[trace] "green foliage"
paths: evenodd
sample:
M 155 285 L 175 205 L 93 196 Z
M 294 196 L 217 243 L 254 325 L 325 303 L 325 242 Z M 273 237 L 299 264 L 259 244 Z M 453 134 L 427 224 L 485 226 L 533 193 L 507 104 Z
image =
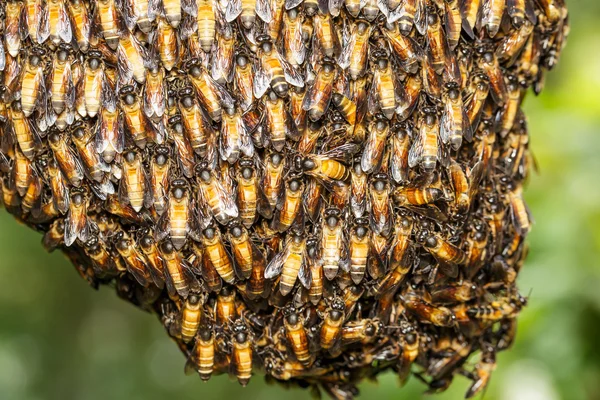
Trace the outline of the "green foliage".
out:
M 577 400 L 600 399 L 600 351 L 598 345 L 600 326 L 600 190 L 598 174 L 600 170 L 600 112 L 600 6 L 595 0 L 570 1 L 572 31 L 568 45 L 556 70 L 549 74 L 546 89 L 538 99 L 531 95 L 526 102 L 533 147 L 540 169 L 540 174 L 532 176 L 526 195 L 536 221 L 530 237 L 531 251 L 519 281 L 521 291 L 525 294 L 532 290 L 529 305 L 521 315 L 517 340 L 513 350 L 500 354 L 499 364 L 486 395 L 486 400 L 505 399 Z M 152 315 L 145 314 L 117 299 L 114 292 L 105 288 L 96 293 L 89 289 L 61 254 L 48 255 L 41 247 L 39 235 L 18 224 L 4 212 L 0 212 L 0 399 L 58 399 L 103 400 L 205 399 L 244 398 L 248 399 L 307 398 L 308 394 L 266 385 L 261 377 L 254 377 L 246 390 L 224 376 L 214 377 L 207 383 L 183 374 L 184 359 Z M 415 378 L 399 393 L 394 375 L 384 375 L 378 384 L 366 383 L 360 387 L 364 398 L 418 398 L 425 388 Z M 450 390 L 436 399 L 461 399 L 468 384 L 466 378 L 458 377 Z

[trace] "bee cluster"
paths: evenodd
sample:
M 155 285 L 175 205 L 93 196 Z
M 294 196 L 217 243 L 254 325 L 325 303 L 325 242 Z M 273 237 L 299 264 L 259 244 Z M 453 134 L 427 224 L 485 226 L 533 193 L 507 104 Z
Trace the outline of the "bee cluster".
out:
M 554 67 L 568 32 L 568 16 L 563 0 L 10 0 L 0 2 L 0 171 L 3 206 L 19 220 L 44 234 L 43 243 L 48 250 L 62 249 L 90 285 L 112 284 L 121 297 L 156 314 L 188 358 L 188 369 L 207 379 L 213 374 L 229 372 L 245 385 L 255 369 L 279 382 L 324 390 L 335 399 L 355 396 L 357 382 L 393 369 L 403 384 L 412 372 L 434 391 L 445 390 L 458 372 L 473 380 L 467 398 L 483 391 L 495 366 L 495 352 L 508 348 L 514 339 L 517 315 L 526 302 L 514 283 L 526 253 L 524 240 L 532 222 L 521 192 L 531 164 L 526 120 L 520 106 L 527 89 L 542 90 L 545 70 Z M 481 353 L 473 367 L 465 363 L 473 352 Z

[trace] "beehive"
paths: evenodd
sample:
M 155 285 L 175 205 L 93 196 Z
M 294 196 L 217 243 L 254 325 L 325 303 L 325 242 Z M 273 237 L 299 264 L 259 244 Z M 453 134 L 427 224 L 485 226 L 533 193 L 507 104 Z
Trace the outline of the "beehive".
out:
M 537 94 L 543 88 L 544 72 L 555 65 L 568 33 L 568 15 L 562 0 L 224 0 L 12 0 L 0 2 L 0 94 L 0 171 L 3 207 L 20 221 L 44 234 L 43 245 L 50 251 L 61 249 L 91 285 L 111 284 L 122 298 L 155 313 L 188 359 L 187 369 L 205 378 L 227 372 L 245 385 L 257 370 L 272 380 L 325 391 L 334 398 L 353 398 L 357 383 L 389 369 L 397 373 L 402 384 L 414 373 L 434 392 L 446 389 L 458 372 L 473 380 L 467 398 L 483 391 L 495 366 L 495 354 L 513 344 L 517 317 L 527 299 L 520 295 L 515 282 L 527 251 L 525 238 L 532 221 L 523 198 L 523 185 L 532 164 L 526 118 L 520 107 L 530 85 Z M 463 366 L 472 353 L 478 353 L 471 369 Z

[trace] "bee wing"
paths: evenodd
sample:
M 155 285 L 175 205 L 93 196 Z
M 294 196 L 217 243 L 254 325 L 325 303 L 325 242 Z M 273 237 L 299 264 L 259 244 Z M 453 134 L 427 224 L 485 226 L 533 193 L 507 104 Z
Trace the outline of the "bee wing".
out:
M 451 159 L 449 150 L 443 142 L 442 143 L 439 137 L 438 138 L 438 146 L 437 159 L 443 167 L 448 167 L 450 163 Z
M 286 0 L 285 3 L 285 9 L 288 10 L 295 8 L 301 4 L 302 4 L 303 0 Z
M 265 94 L 269 87 L 271 82 L 272 77 L 271 73 L 264 68 L 263 62 L 259 59 L 254 67 L 253 92 L 255 98 L 259 99 Z
M 86 221 L 86 215 L 81 214 L 80 210 L 75 210 L 73 204 L 67 215 L 65 222 L 64 238 L 65 244 L 68 247 L 72 245 L 78 237 L 85 237 L 86 235 L 84 232 L 87 224 Z
M 197 5 L 195 0 L 181 0 L 181 7 L 184 12 L 189 15 L 193 17 L 197 17 L 197 12 L 198 10 Z M 151 0 L 149 0 L 150 3 Z
M 350 60 L 356 43 L 357 36 L 356 32 L 356 28 L 354 26 L 348 40 L 345 44 L 338 58 L 338 65 L 344 70 L 348 68 L 350 64 Z
M 462 128 L 463 138 L 469 142 L 472 142 L 473 138 L 473 130 L 469 120 L 469 118 L 464 108 L 464 107 L 461 108 L 462 114 Z
M 225 20 L 230 23 L 231 22 L 235 20 L 242 12 L 242 0 L 229 0 L 229 1 L 226 8 L 225 15 Z
M 253 157 L 255 152 L 254 145 L 252 139 L 248 130 L 247 130 L 242 118 L 239 118 L 238 122 L 239 126 L 238 130 L 240 137 L 240 149 L 246 157 Z
M 134 0 L 124 0 L 120 3 L 123 10 L 121 14 L 123 17 L 126 26 L 127 26 L 128 30 L 132 32 L 134 30 L 137 18 L 136 19 L 134 8 Z
M 267 24 L 269 24 L 272 20 L 273 16 L 272 15 L 272 10 L 270 4 L 268 0 L 256 0 L 256 4 L 255 9 L 256 14 L 261 20 Z
M 49 11 L 47 5 L 46 7 L 42 7 L 40 13 L 39 18 L 39 22 L 37 34 L 37 42 L 42 45 L 48 38 L 50 34 L 50 22 Z M 25 12 L 25 10 L 22 11 Z
M 283 269 L 284 261 L 288 258 L 289 254 L 289 249 L 286 244 L 286 248 L 282 251 L 278 252 L 271 260 L 268 264 L 265 270 L 264 277 L 269 280 L 274 278 L 280 275 Z
M 425 36 L 427 31 L 427 8 L 426 10 L 427 5 L 426 0 L 416 0 L 416 8 L 414 20 L 415 27 L 416 27 L 418 32 L 423 36 Z
M 312 271 L 309 265 L 306 261 L 306 254 L 303 255 L 302 263 L 300 267 L 298 277 L 301 283 L 306 289 L 310 289 L 312 281 Z
M 287 62 L 278 52 L 277 57 L 281 65 L 286 81 L 290 84 L 297 87 L 304 87 L 304 79 L 302 75 L 294 69 L 292 65 Z
M 340 13 L 341 6 L 343 2 L 343 0 L 328 0 L 328 5 L 329 11 L 332 17 L 337 17 Z
M 58 34 L 61 39 L 66 43 L 71 43 L 72 39 L 73 39 L 71 23 L 66 7 L 66 2 L 61 2 L 59 10 L 58 21 Z
M 455 264 L 445 262 L 441 260 L 436 257 L 436 258 L 438 262 L 438 271 L 451 278 L 457 278 L 459 273 L 459 269 L 457 265 Z
M 423 144 L 423 138 L 421 133 L 417 134 L 409 151 L 408 160 L 408 164 L 410 168 L 414 168 L 416 166 L 422 161 L 424 149 Z
M 124 46 L 123 46 L 120 41 L 117 50 L 117 68 L 119 77 L 119 81 L 124 85 L 128 84 L 132 81 L 133 77 L 133 67 L 126 53 Z
M 443 114 L 440 121 L 440 138 L 443 143 L 449 143 L 450 139 L 453 132 L 453 128 L 454 124 L 453 123 L 452 110 L 449 102 L 445 105 Z

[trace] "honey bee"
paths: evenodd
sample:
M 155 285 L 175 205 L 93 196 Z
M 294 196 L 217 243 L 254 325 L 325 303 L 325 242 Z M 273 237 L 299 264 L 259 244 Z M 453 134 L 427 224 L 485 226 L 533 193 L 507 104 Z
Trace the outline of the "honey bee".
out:
M 121 82 L 131 82 L 132 78 L 137 82 L 142 85 L 145 83 L 146 73 L 146 69 L 149 65 L 149 58 L 146 53 L 146 50 L 134 35 L 128 33 L 120 36 L 117 51 L 117 67 Z M 160 31 L 159 34 L 159 45 L 161 42 L 160 37 Z
M 107 102 L 105 101 L 95 127 L 96 133 L 95 141 L 96 143 L 96 151 L 101 154 L 104 161 L 109 164 L 114 160 L 117 154 L 121 154 L 123 150 L 125 140 L 123 131 L 121 115 L 114 100 Z
M 92 261 L 95 274 L 100 276 L 115 272 L 117 268 L 116 264 L 108 250 L 106 248 L 102 240 L 96 236 L 94 236 L 86 242 L 84 247 L 85 253 L 89 256 Z
M 285 159 L 282 154 L 274 152 L 266 157 L 266 163 L 262 181 L 262 190 L 267 200 L 269 206 L 267 210 L 262 210 L 262 214 L 267 218 L 270 218 L 272 212 L 275 207 L 283 189 L 284 177 Z
M 201 240 L 204 247 L 204 255 L 225 282 L 233 284 L 236 278 L 234 272 L 232 261 L 224 245 L 220 231 L 220 230 L 210 226 L 204 230 Z
M 401 334 L 402 354 L 397 363 L 397 373 L 401 385 L 404 385 L 407 381 L 410 374 L 412 364 L 419 355 L 420 339 L 419 335 L 412 325 L 403 322 L 401 325 Z
M 150 131 L 150 125 L 142 112 L 141 106 L 139 98 L 135 92 L 133 86 L 129 85 L 121 87 L 120 94 L 121 101 L 120 105 L 123 112 L 125 124 L 135 143 L 139 148 L 144 149 L 147 142 L 147 132 Z
M 383 325 L 377 317 L 372 319 L 368 318 L 360 320 L 351 321 L 343 325 L 341 333 L 341 342 L 344 346 L 359 342 L 364 345 L 373 342 L 383 329 Z
M 102 54 L 97 50 L 89 50 L 86 56 L 87 59 L 84 65 L 84 75 L 78 86 L 76 93 L 77 97 L 76 102 L 76 107 L 79 114 L 83 117 L 89 116 L 91 118 L 95 117 L 98 113 L 105 98 L 109 98 L 110 87 L 105 72 L 105 65 L 102 58 Z
M 196 337 L 194 348 L 190 357 L 185 367 L 190 370 L 193 369 L 197 371 L 203 381 L 207 381 L 211 376 L 213 372 L 215 363 L 215 339 L 212 325 L 210 324 L 200 326 L 199 331 Z
M 209 116 L 214 122 L 221 122 L 222 107 L 233 108 L 235 105 L 234 99 L 223 86 L 216 82 L 201 64 L 197 57 L 186 62 L 185 67 L 187 69 L 190 79 L 202 106 L 207 111 Z
M 419 132 L 412 145 L 409 151 L 408 161 L 410 169 L 420 164 L 424 170 L 431 172 L 435 167 L 438 161 L 445 167 L 447 164 L 447 158 L 443 148 L 438 141 L 438 133 L 440 130 L 435 108 L 431 107 L 423 107 L 423 114 L 419 119 Z
M 46 3 L 46 8 L 41 12 L 48 14 L 46 15 L 42 14 L 40 24 L 38 31 L 38 39 L 41 44 L 49 37 L 54 45 L 58 45 L 62 41 L 65 43 L 70 43 L 73 37 L 73 33 L 71 23 L 65 2 L 62 0 L 51 0 Z
M 223 160 L 232 163 L 236 162 L 240 155 L 240 151 L 245 157 L 253 157 L 254 153 L 254 147 L 242 117 L 241 109 L 233 108 L 226 108 L 222 118 L 220 141 L 220 153 Z
M 48 143 L 53 153 L 58 165 L 70 184 L 76 187 L 79 187 L 84 178 L 84 171 L 79 159 L 71 148 L 67 142 L 67 136 L 56 131 L 49 134 L 48 139 Z
M 233 256 L 238 270 L 243 279 L 248 279 L 251 275 L 253 271 L 253 268 L 265 269 L 265 260 L 262 253 L 250 238 L 247 230 L 237 221 L 233 221 L 229 228 L 227 235 L 228 241 L 231 245 Z
M 430 323 L 436 326 L 445 327 L 454 326 L 456 317 L 452 311 L 445 307 L 437 307 L 430 304 L 421 299 L 415 292 L 410 292 L 402 296 L 402 301 L 407 310 L 414 314 L 420 320 L 425 323 Z
M 219 292 L 222 287 L 222 281 L 220 276 L 212 264 L 205 252 L 204 246 L 194 241 L 190 243 L 193 254 L 192 259 L 192 265 L 195 271 L 200 271 L 205 287 L 212 292 Z
M 304 43 L 302 27 L 302 18 L 298 10 L 299 9 L 290 9 L 283 13 L 283 41 L 284 45 L 283 47 L 286 60 L 293 66 L 298 66 L 304 63 L 306 51 L 306 47 Z
M 39 136 L 35 128 L 25 116 L 21 108 L 21 103 L 18 101 L 14 101 L 8 111 L 12 131 L 22 153 L 26 157 L 30 160 L 32 160 L 40 143 Z
M 26 192 L 30 182 L 30 178 L 34 173 L 34 166 L 32 162 L 24 156 L 24 154 L 17 148 L 15 148 L 14 161 L 11 173 L 11 179 L 14 183 L 14 187 L 19 195 L 19 196 L 23 197 Z M 13 186 L 11 182 L 11 187 Z
M 196 166 L 196 174 L 198 177 L 199 203 L 206 206 L 211 211 L 212 215 L 220 224 L 225 225 L 233 219 L 238 217 L 239 211 L 231 193 L 225 188 L 221 180 L 219 180 L 213 171 L 209 170 L 206 163 L 201 163 Z
M 154 283 L 160 289 L 164 288 L 165 277 L 164 264 L 159 251 L 158 247 L 150 230 L 145 228 L 140 233 L 140 238 L 138 243 L 145 257 L 147 267 Z
M 350 37 L 348 41 L 341 52 L 339 65 L 344 70 L 348 70 L 348 73 L 351 79 L 356 80 L 362 77 L 366 71 L 368 57 L 369 39 L 372 29 L 369 23 L 363 20 L 358 20 L 351 28 Z
M 289 85 L 300 87 L 304 87 L 304 81 L 302 77 L 278 52 L 269 36 L 262 35 L 256 38 L 259 45 L 258 56 L 259 60 L 256 69 L 253 82 L 253 90 L 255 98 L 261 98 L 267 91 L 270 86 L 275 93 L 282 98 L 288 95 Z
M 234 324 L 233 331 L 233 355 L 232 362 L 233 370 L 239 382 L 243 387 L 247 385 L 252 375 L 252 360 L 253 356 L 252 341 L 251 335 L 246 325 L 239 320 Z
M 183 125 L 181 115 L 175 115 L 168 120 L 170 128 L 169 135 L 173 140 L 175 149 L 177 150 L 177 159 L 184 176 L 191 179 L 194 175 L 195 162 L 194 151 L 190 143 L 185 136 L 185 129 Z
M 161 63 L 167 71 L 171 71 L 179 60 L 180 53 L 177 35 L 177 31 L 169 24 L 165 18 L 159 16 L 158 18 L 157 29 L 155 35 L 155 44 Z
M 293 224 L 298 222 L 302 216 L 302 199 L 304 191 L 304 184 L 301 179 L 301 175 L 293 175 L 284 185 L 284 189 L 282 194 L 278 201 L 272 223 L 272 229 L 279 232 L 283 232 L 289 229 Z
M 4 40 L 6 44 L 6 48 L 11 57 L 16 58 L 18 55 L 21 48 L 21 36 L 22 29 L 21 21 L 23 13 L 23 2 L 11 1 L 6 3 L 5 8 L 4 35 Z M 41 13 L 41 10 L 35 11 Z M 37 40 L 37 36 L 36 38 L 31 40 Z M 28 11 L 24 14 L 27 15 Z M 29 20 L 28 25 L 29 27 Z
M 383 156 L 387 141 L 390 129 L 389 122 L 380 116 L 370 123 L 370 125 L 361 160 L 361 167 L 364 173 L 371 174 L 380 167 L 383 160 Z
M 42 16 L 47 17 L 47 11 L 44 9 L 42 1 L 38 0 L 29 0 L 25 2 L 24 7 L 19 16 L 25 24 L 25 34 L 20 36 L 29 37 L 33 43 L 41 44 L 38 35 L 39 29 L 41 24 Z M 12 14 L 14 5 L 10 5 L 7 9 Z
M 331 351 L 335 351 L 340 342 L 342 331 L 342 326 L 344 322 L 346 313 L 345 312 L 345 306 L 343 300 L 337 296 L 333 300 L 330 306 L 325 313 L 320 332 L 320 344 L 322 349 Z
M 140 212 L 143 207 L 150 208 L 153 202 L 152 194 L 146 173 L 143 166 L 141 155 L 137 152 L 132 150 L 126 152 L 123 157 L 123 165 L 122 163 L 123 176 L 121 183 L 120 197 L 124 203 L 129 203 L 136 212 Z
M 181 334 L 182 340 L 186 343 L 188 343 L 194 339 L 198 330 L 203 315 L 202 308 L 203 303 L 202 298 L 198 293 L 191 293 L 185 301 L 181 313 Z
M 501 129 L 500 134 L 503 138 L 507 136 L 513 128 L 518 115 L 521 101 L 521 92 L 516 76 L 510 75 L 506 78 L 508 79 L 506 104 L 505 103 L 501 118 Z
M 481 30 L 484 26 L 487 30 L 488 34 L 491 38 L 494 38 L 500 29 L 500 28 L 506 5 L 506 1 L 490 0 L 482 0 L 481 3 L 480 13 L 481 13 L 479 22 L 477 24 L 481 26 Z
M 36 47 L 29 54 L 22 73 L 21 80 L 21 108 L 25 116 L 28 117 L 36 110 L 45 106 L 46 96 L 44 72 L 44 63 L 43 58 L 45 55 L 45 49 Z
M 283 250 L 277 253 L 269 263 L 265 271 L 265 279 L 273 279 L 281 274 L 281 279 L 279 283 L 279 288 L 281 295 L 285 296 L 289 294 L 293 288 L 298 278 L 304 287 L 310 288 L 311 282 L 310 270 L 306 261 L 306 239 L 301 232 L 293 230 L 286 240 Z
M 52 195 L 52 202 L 54 203 L 54 207 L 62 214 L 66 214 L 69 208 L 69 194 L 68 185 L 63 175 L 55 161 L 51 159 L 52 160 L 44 161 L 43 166 L 48 173 Z
M 64 241 L 66 246 L 69 247 L 78 239 L 84 243 L 88 241 L 91 237 L 91 233 L 95 225 L 88 217 L 87 212 L 89 199 L 84 191 L 76 188 L 71 188 L 70 195 L 69 210 L 65 219 L 64 232 Z
M 490 85 L 490 92 L 494 101 L 499 105 L 503 105 L 506 99 L 507 93 L 507 88 L 505 82 L 504 75 L 500 67 L 498 58 L 494 52 L 488 48 L 484 47 L 477 50 L 481 56 L 478 61 L 478 67 L 483 70 L 489 81 Z
M 437 304 L 453 304 L 461 302 L 467 302 L 473 299 L 478 294 L 477 286 L 471 282 L 465 281 L 461 283 L 451 284 L 434 290 L 430 293 L 432 301 Z
M 467 309 L 466 313 L 471 318 L 491 322 L 495 322 L 505 318 L 515 318 L 523 307 L 527 305 L 527 299 L 519 295 L 497 299 L 487 304 L 473 306 Z
M 171 241 L 164 241 L 159 247 L 160 255 L 164 263 L 164 271 L 165 281 L 168 293 L 172 297 L 177 294 L 186 299 L 191 290 L 197 287 L 198 283 L 192 272 L 191 267 L 187 262 L 176 249 Z
M 410 236 L 413 230 L 413 220 L 409 213 L 401 211 L 397 220 L 396 220 L 393 239 L 390 248 L 389 261 L 390 259 L 390 269 L 394 271 L 397 270 L 404 277 L 409 272 L 411 265 L 408 261 L 407 257 L 409 253 L 408 251 L 410 244 Z
M 421 242 L 424 248 L 434 256 L 439 262 L 444 274 L 455 278 L 458 274 L 458 265 L 464 264 L 467 260 L 467 256 L 465 252 L 458 247 L 442 238 L 441 235 L 430 232 L 430 233 L 423 232 L 424 234 L 418 236 L 417 240 Z
M 240 53 L 236 55 L 236 62 L 234 76 L 234 86 L 236 90 L 238 102 L 244 112 L 248 111 L 253 104 L 254 99 L 253 92 L 253 78 L 252 67 L 249 58 L 246 54 Z
M 21 200 L 21 207 L 23 214 L 27 214 L 31 211 L 35 214 L 40 209 L 41 203 L 42 198 L 41 198 L 43 186 L 42 182 L 40 178 L 37 174 L 34 174 L 29 177 L 29 183 L 25 194 Z
M 397 100 L 395 77 L 392 71 L 391 64 L 386 52 L 383 50 L 378 50 L 373 53 L 374 64 L 373 81 L 368 100 L 369 110 L 371 114 L 376 115 L 379 110 L 388 119 L 392 119 L 396 110 Z
M 369 197 L 370 211 L 371 209 L 370 218 L 371 227 L 374 233 L 387 236 L 391 228 L 392 218 L 392 212 L 390 202 L 390 187 L 387 175 L 382 173 L 377 173 L 373 178 L 373 180 L 370 185 Z
M 283 321 L 286 332 L 286 336 L 296 358 L 299 362 L 307 368 L 311 365 L 314 359 L 309 349 L 309 341 L 304 323 L 304 317 L 291 306 L 285 308 Z
M 270 134 L 270 140 L 271 144 L 276 151 L 282 151 L 285 145 L 286 137 L 297 138 L 298 132 L 288 111 L 282 98 L 277 96 L 274 91 L 270 91 L 265 100 L 265 105 L 267 130 Z
M 509 199 L 511 216 L 514 228 L 519 235 L 525 235 L 529 230 L 531 226 L 531 214 L 526 204 L 525 204 L 522 192 L 522 188 L 519 186 L 510 189 L 507 194 Z
M 349 161 L 356 151 L 356 145 L 351 143 L 347 143 L 321 154 L 315 154 L 309 155 L 299 160 L 299 164 L 305 173 L 318 179 L 328 185 L 339 185 L 348 180 L 351 174 L 351 168 L 347 167 L 342 161 Z
M 349 133 L 353 134 L 355 129 L 356 122 L 357 116 L 357 108 L 356 103 L 347 97 L 343 94 L 338 92 L 333 92 L 331 100 L 340 112 L 343 117 L 350 125 L 349 129 Z
M 43 235 L 42 243 L 47 252 L 51 252 L 58 248 L 64 244 L 64 240 L 65 220 L 61 218 L 54 220 L 50 226 L 47 232 Z M 3 179 L 3 189 L 5 186 L 5 179 Z M 5 203 L 5 205 L 10 203 Z M 6 190 L 4 193 L 6 194 Z
M 191 197 L 190 191 L 185 180 L 181 179 L 176 179 L 171 182 L 171 188 L 166 209 L 157 223 L 157 229 L 155 233 L 155 237 L 157 241 L 161 241 L 168 236 L 176 250 L 180 250 L 185 245 L 188 236 L 194 237 L 198 238 L 197 228 L 193 216 L 193 211 L 195 207 L 194 201 Z
M 443 95 L 444 109 L 440 123 L 440 137 L 443 143 L 448 144 L 455 150 L 459 149 L 464 137 L 467 141 L 471 141 L 473 136 L 470 126 L 469 119 L 464 110 L 462 98 L 459 85 L 454 82 L 450 82 L 445 85 L 445 90 Z
M 472 224 L 472 230 L 466 239 L 467 245 L 467 261 L 465 267 L 465 277 L 468 279 L 472 279 L 477 273 L 483 265 L 488 254 L 487 247 L 489 238 L 487 228 L 487 224 L 480 220 L 474 220 Z
M 237 194 L 236 201 L 239 211 L 239 216 L 243 225 L 249 229 L 254 223 L 257 217 L 257 210 L 261 203 L 264 208 L 266 201 L 261 190 L 259 189 L 257 173 L 254 166 L 254 162 L 250 159 L 246 158 L 241 158 L 238 163 L 238 167 L 236 171 L 237 189 Z
M 119 44 L 119 36 L 118 23 L 119 19 L 115 0 L 99 0 L 97 7 L 97 12 L 99 16 L 101 33 L 106 43 L 112 50 L 116 50 Z
M 474 372 L 467 375 L 474 381 L 469 388 L 465 396 L 467 398 L 471 398 L 484 391 L 488 384 L 492 373 L 496 367 L 496 360 L 495 351 L 491 346 L 487 345 L 482 353 L 480 361 L 476 364 Z
M 341 213 L 339 209 L 332 207 L 328 207 L 323 213 L 321 231 L 322 229 L 321 250 L 321 262 L 324 274 L 328 280 L 332 280 L 337 276 L 340 266 L 345 266 L 345 262 L 343 259 L 344 244 L 343 225 L 341 219 Z
M 114 236 L 115 247 L 125 262 L 126 267 L 129 273 L 131 273 L 138 283 L 144 287 L 149 285 L 150 278 L 149 273 L 146 268 L 143 256 L 138 251 L 132 239 L 124 232 L 120 231 Z
M 145 115 L 152 120 L 159 120 L 164 115 L 166 107 L 165 102 L 167 99 L 167 95 L 164 80 L 165 74 L 164 69 L 156 66 L 149 68 L 146 73 L 145 83 L 143 91 L 143 110 Z M 158 145 L 162 143 L 162 140 L 157 140 Z
M 368 219 L 364 218 L 357 218 L 353 227 L 350 233 L 348 248 L 350 265 L 350 274 L 353 282 L 357 285 L 363 280 L 367 266 L 370 247 L 371 236 Z
M 65 108 L 69 110 L 73 107 L 75 92 L 72 79 L 71 65 L 72 61 L 71 52 L 71 46 L 68 44 L 62 43 L 58 48 L 55 54 L 52 67 L 51 88 L 51 101 L 54 111 L 59 115 Z
M 314 83 L 308 90 L 302 106 L 303 110 L 307 111 L 309 118 L 313 121 L 320 120 L 329 107 L 332 95 L 333 84 L 337 74 L 335 63 L 332 59 L 325 57 L 319 68 L 316 70 L 317 74 Z
M 350 208 L 355 218 L 361 218 L 366 211 L 367 199 L 368 175 L 363 170 L 360 163 L 360 158 L 355 160 L 354 165 L 351 171 L 351 181 L 350 185 L 351 189 L 350 198 Z
M 207 155 L 209 142 L 209 138 L 212 134 L 212 128 L 208 120 L 205 116 L 202 110 L 195 100 L 192 89 L 189 87 L 179 90 L 179 109 L 181 112 L 181 119 L 183 123 L 185 133 L 187 140 L 195 152 L 199 155 L 203 157 Z
M 78 120 L 71 127 L 72 131 L 71 136 L 72 140 L 75 145 L 79 159 L 85 168 L 89 177 L 97 182 L 102 182 L 106 173 L 110 172 L 110 168 L 95 150 L 95 146 L 93 133 L 88 124 L 82 120 Z

